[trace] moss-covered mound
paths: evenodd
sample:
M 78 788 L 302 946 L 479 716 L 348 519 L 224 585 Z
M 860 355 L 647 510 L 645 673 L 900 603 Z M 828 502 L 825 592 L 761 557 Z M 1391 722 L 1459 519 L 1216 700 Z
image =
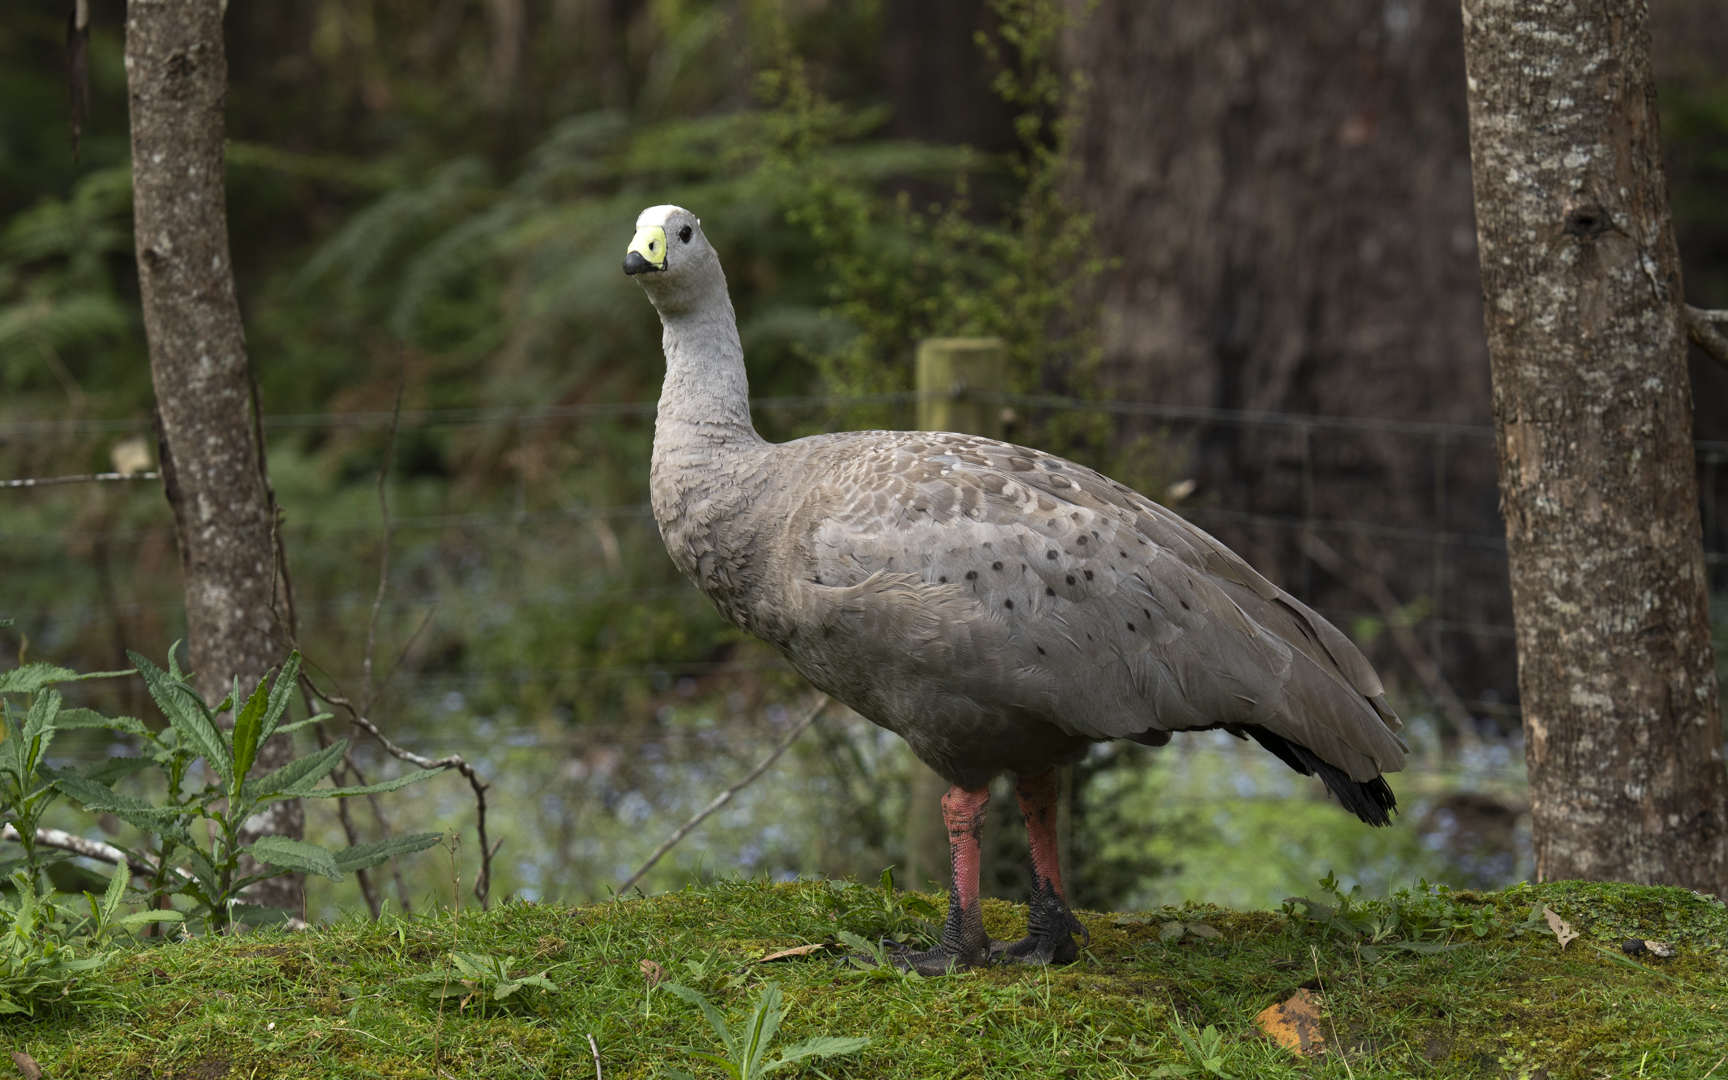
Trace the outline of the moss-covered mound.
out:
M 822 948 L 762 964 L 763 955 L 802 944 L 831 944 L 844 932 L 871 940 L 917 932 L 925 901 L 851 883 L 726 883 L 581 909 L 513 903 L 491 912 L 345 923 L 308 932 L 181 940 L 125 953 L 106 970 L 104 1003 L 6 1022 L 7 1049 L 27 1051 L 50 1078 L 389 1077 L 584 1077 L 596 1074 L 591 1034 L 605 1079 L 723 1072 L 690 1051 L 722 1052 L 720 1041 L 694 1005 L 649 983 L 663 978 L 702 991 L 735 1027 L 749 1016 L 767 981 L 781 987 L 787 1008 L 775 1048 L 820 1036 L 868 1036 L 863 1051 L 804 1061 L 772 1075 L 864 1078 L 1236 1076 L 1703 1077 L 1728 1057 L 1728 908 L 1684 890 L 1566 882 L 1486 894 L 1423 892 L 1370 903 L 1330 894 L 1278 914 L 1193 906 L 1134 915 L 1082 915 L 1092 935 L 1080 962 L 1063 969 L 1008 967 L 925 980 L 845 964 L 848 948 Z M 1301 1059 L 1260 1033 L 1253 1018 L 1306 984 L 1324 1000 L 1326 1053 Z M 995 937 L 1018 936 L 1025 909 L 988 901 L 985 921 Z M 1662 939 L 1679 950 L 1672 960 L 1623 953 L 1624 939 Z M 1562 950 L 1542 909 L 1548 907 L 1581 935 Z

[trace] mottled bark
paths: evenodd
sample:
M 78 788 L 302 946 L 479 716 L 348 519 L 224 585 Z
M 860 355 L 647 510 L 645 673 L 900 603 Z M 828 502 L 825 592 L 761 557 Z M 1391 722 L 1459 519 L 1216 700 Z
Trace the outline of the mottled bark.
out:
M 1720 893 L 1728 889 L 1728 799 L 1700 537 L 1680 270 L 1661 165 L 1646 6 L 1638 0 L 1613 0 L 1581 9 L 1567 0 L 1466 0 L 1463 8 L 1475 194 L 1530 783 L 1537 873 L 1542 879 L 1581 878 L 1671 884 Z
M 221 0 L 130 0 L 125 53 L 130 103 L 136 253 L 156 403 L 161 467 L 184 567 L 189 651 L 198 691 L 213 705 L 226 695 L 235 677 L 249 690 L 281 656 L 271 604 L 275 569 L 269 504 L 263 480 L 261 448 L 255 443 L 246 350 L 231 268 L 225 206 L 223 145 L 226 77 Z M 300 837 L 304 818 L 296 801 L 276 804 L 247 830 Z M 299 880 L 278 879 L 261 887 L 254 900 L 276 906 L 299 906 Z M 260 751 L 257 768 L 264 771 L 288 760 L 291 745 L 282 737 Z
M 1079 15 L 1064 47 L 1068 64 L 1090 80 L 1076 137 L 1075 201 L 1094 216 L 1104 253 L 1120 262 L 1101 278 L 1106 384 L 1123 398 L 1181 405 L 1485 425 L 1491 416 L 1472 210 L 1462 56 L 1455 5 L 1445 0 L 1323 0 L 1302 4 L 1255 0 L 1184 3 L 1070 0 Z M 1199 521 L 1292 591 L 1326 610 L 1352 612 L 1367 607 L 1349 582 L 1336 580 L 1304 557 L 1298 529 L 1230 520 L 1231 511 L 1483 535 L 1498 534 L 1493 459 L 1486 446 L 1425 437 L 1215 426 L 1199 436 L 1185 474 L 1198 480 Z M 1453 546 L 1439 559 L 1431 543 L 1377 539 L 1378 572 L 1403 605 L 1427 596 L 1451 623 L 1508 625 L 1509 605 L 1498 552 Z M 1503 638 L 1450 632 L 1442 639 L 1444 671 L 1467 699 L 1490 689 L 1510 700 L 1517 680 Z M 1393 680 L 1409 673 L 1385 645 L 1376 657 Z

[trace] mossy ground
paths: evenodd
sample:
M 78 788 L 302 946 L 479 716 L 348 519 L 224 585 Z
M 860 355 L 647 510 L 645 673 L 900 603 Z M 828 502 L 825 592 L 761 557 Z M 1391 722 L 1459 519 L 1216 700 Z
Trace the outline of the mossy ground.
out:
M 831 953 L 755 964 L 769 949 L 831 940 L 838 930 L 875 935 L 894 914 L 877 888 L 826 882 L 730 882 L 580 909 L 512 902 L 493 911 L 373 922 L 357 919 L 299 934 L 268 932 L 140 947 L 109 968 L 108 1004 L 4 1023 L 6 1050 L 27 1050 L 50 1078 L 479 1077 L 583 1077 L 595 1074 L 587 1036 L 595 1035 L 607 1080 L 656 1076 L 669 1066 L 719 1076 L 680 1048 L 716 1049 L 715 1038 L 692 1006 L 646 986 L 642 959 L 708 993 L 733 1020 L 746 1016 L 764 980 L 781 984 L 788 1008 L 781 1044 L 820 1034 L 870 1036 L 863 1053 L 793 1067 L 775 1075 L 845 1077 L 1145 1077 L 1162 1066 L 1191 1067 L 1174 1025 L 1215 1026 L 1225 1035 L 1222 1072 L 1235 1077 L 1500 1076 L 1702 1078 L 1728 1058 L 1728 908 L 1683 890 L 1566 882 L 1452 899 L 1496 908 L 1495 930 L 1454 950 L 1426 956 L 1392 949 L 1372 963 L 1352 944 L 1301 919 L 1196 906 L 1131 916 L 1083 915 L 1092 939 L 1080 962 L 1061 969 L 1004 967 L 923 981 L 843 969 Z M 443 971 L 450 950 L 516 958 L 515 972 L 547 971 L 558 992 L 531 991 L 487 1012 L 451 997 L 440 1012 L 435 986 L 407 980 Z M 1300 1060 L 1256 1032 L 1254 1016 L 1316 978 L 1326 994 L 1329 1055 Z M 1541 900 L 1583 933 L 1563 953 L 1551 935 L 1508 932 Z M 1628 936 L 1663 938 L 1681 947 L 1678 959 L 1625 961 L 1616 946 Z M 1025 909 L 990 901 L 985 914 L 992 935 L 1019 935 Z M 1160 941 L 1161 923 L 1205 922 L 1221 934 Z

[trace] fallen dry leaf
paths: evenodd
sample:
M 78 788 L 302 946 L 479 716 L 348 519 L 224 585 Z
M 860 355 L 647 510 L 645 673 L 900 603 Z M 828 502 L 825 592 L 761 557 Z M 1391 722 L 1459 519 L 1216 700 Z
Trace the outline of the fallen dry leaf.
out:
M 1562 950 L 1573 940 L 1580 935 L 1551 908 L 1544 906 L 1541 911 L 1558 941 Z
M 32 1057 L 26 1053 L 19 1051 L 15 1051 L 10 1054 L 16 1066 L 26 1080 L 39 1080 L 42 1076 L 42 1070 Z
M 650 959 L 642 959 L 638 964 L 650 988 L 657 986 L 668 978 L 664 968 L 658 963 Z
M 1256 1016 L 1256 1024 L 1266 1035 L 1282 1046 L 1294 1053 L 1305 1055 L 1324 1053 L 1324 1040 L 1321 1034 L 1321 1001 L 1319 996 L 1304 988 L 1298 990 L 1286 1001 L 1273 1004 Z
M 773 952 L 761 958 L 757 963 L 763 963 L 805 955 L 830 947 L 828 945 L 820 943 L 799 946 Z
M 1198 923 L 1185 924 L 1187 932 L 1198 937 L 1209 939 L 1220 937 L 1222 933 L 1210 925 Z

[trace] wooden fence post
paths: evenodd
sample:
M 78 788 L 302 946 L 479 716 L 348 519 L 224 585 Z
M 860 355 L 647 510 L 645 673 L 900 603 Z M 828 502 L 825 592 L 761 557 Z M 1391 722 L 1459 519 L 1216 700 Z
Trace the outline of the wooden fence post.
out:
M 1006 388 L 1006 348 L 998 338 L 923 339 L 916 349 L 916 387 L 921 396 L 916 407 L 919 430 L 951 431 L 1000 439 L 1003 429 L 1000 406 L 959 397 L 966 391 L 1000 391 Z M 922 762 L 914 762 L 905 829 L 904 887 L 915 889 L 946 886 L 949 875 L 949 845 L 939 803 L 949 784 Z

